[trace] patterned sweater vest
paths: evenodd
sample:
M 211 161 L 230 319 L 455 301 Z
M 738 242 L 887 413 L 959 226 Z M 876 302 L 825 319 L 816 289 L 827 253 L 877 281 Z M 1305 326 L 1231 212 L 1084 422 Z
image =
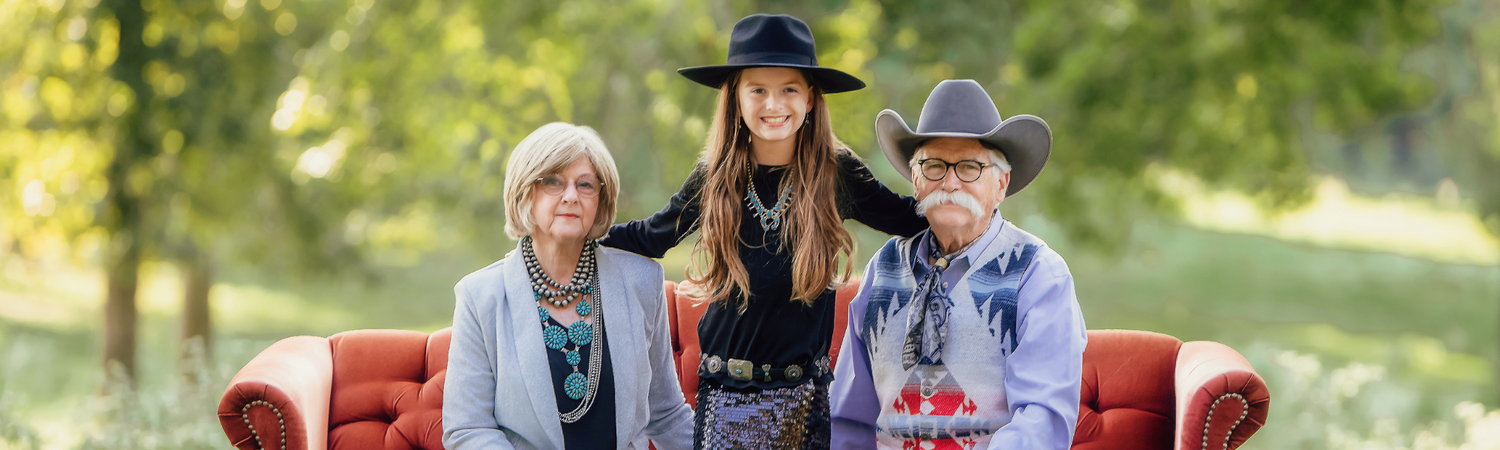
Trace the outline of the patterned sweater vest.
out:
M 902 370 L 901 355 L 909 317 L 921 302 L 915 301 L 917 282 L 910 268 L 918 245 L 930 230 L 909 239 L 891 239 L 881 248 L 866 276 L 871 276 L 871 293 L 858 331 L 868 350 L 873 382 L 882 406 L 877 423 L 877 440 L 880 448 L 917 449 L 959 449 L 986 448 L 992 434 L 1011 420 L 1004 384 L 1007 358 L 1017 346 L 1017 300 L 1022 276 L 1045 242 L 1008 222 L 949 292 L 953 305 L 950 311 L 948 338 L 941 364 L 916 365 L 910 370 Z

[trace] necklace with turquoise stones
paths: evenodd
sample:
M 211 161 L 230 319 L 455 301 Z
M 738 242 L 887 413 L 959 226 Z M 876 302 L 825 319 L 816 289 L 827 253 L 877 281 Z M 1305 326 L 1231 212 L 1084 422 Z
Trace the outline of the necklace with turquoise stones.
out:
M 754 212 L 754 216 L 759 218 L 759 222 L 765 232 L 778 229 L 783 220 L 783 217 L 790 205 L 791 190 L 789 186 L 783 188 L 775 205 L 771 209 L 766 208 L 756 192 L 752 172 L 747 189 L 746 201 Z
M 550 324 L 550 312 L 539 303 L 537 308 L 541 325 L 544 345 L 549 349 L 562 352 L 574 372 L 565 378 L 563 385 L 564 394 L 575 400 L 582 400 L 574 410 L 566 413 L 559 412 L 559 419 L 566 424 L 576 422 L 591 408 L 597 389 L 602 356 L 602 351 L 588 351 L 589 363 L 587 377 L 579 372 L 578 365 L 582 362 L 581 347 L 601 341 L 604 327 L 603 314 L 594 316 L 595 326 L 581 319 L 566 328 Z M 581 293 L 589 294 L 587 300 L 577 302 L 573 309 L 586 320 L 593 312 L 602 310 L 598 290 L 597 252 L 593 251 L 597 243 L 589 242 L 580 258 L 578 272 L 587 272 L 584 277 L 575 276 L 572 285 L 579 288 L 559 292 L 546 288 L 559 285 L 538 268 L 528 271 L 537 302 L 546 301 L 563 308 Z M 529 237 L 522 240 L 523 259 L 535 262 L 535 253 Z M 566 294 L 574 294 L 561 302 L 549 300 Z

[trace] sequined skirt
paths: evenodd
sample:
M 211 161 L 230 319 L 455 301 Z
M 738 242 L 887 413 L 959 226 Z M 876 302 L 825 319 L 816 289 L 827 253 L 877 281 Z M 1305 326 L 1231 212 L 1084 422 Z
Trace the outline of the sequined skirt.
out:
M 700 379 L 696 408 L 694 437 L 695 449 L 799 449 L 820 450 L 829 448 L 831 431 L 829 393 L 826 385 L 818 386 L 808 383 L 790 387 L 771 389 L 740 389 L 728 388 L 706 379 Z

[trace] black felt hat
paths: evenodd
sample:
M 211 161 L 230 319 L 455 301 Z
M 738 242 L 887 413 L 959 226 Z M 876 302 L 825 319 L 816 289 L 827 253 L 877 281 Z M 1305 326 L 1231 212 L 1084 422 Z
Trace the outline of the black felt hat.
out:
M 798 69 L 811 78 L 810 82 L 821 88 L 825 94 L 853 91 L 865 87 L 865 83 L 850 74 L 834 69 L 818 66 L 814 40 L 810 29 L 804 21 L 788 15 L 755 14 L 742 19 L 733 27 L 726 64 L 721 65 L 690 67 L 678 69 L 678 73 L 696 82 L 716 89 L 721 87 L 726 79 L 738 71 L 748 68 L 761 67 L 782 67 Z

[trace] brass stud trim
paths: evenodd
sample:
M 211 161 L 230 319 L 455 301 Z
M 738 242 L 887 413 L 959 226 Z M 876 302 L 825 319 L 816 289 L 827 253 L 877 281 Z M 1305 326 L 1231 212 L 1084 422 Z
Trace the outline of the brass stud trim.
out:
M 1224 399 L 1232 397 L 1238 399 L 1242 404 L 1243 408 L 1239 417 L 1230 428 L 1227 433 L 1221 448 L 1223 450 L 1227 450 L 1229 445 L 1229 440 L 1232 436 L 1234 431 L 1243 420 L 1247 417 L 1249 408 L 1248 402 L 1240 393 L 1228 393 L 1217 398 L 1211 406 L 1206 417 L 1203 435 L 1203 442 L 1201 448 L 1207 450 L 1209 437 L 1208 434 L 1210 425 L 1214 416 L 1214 412 L 1219 405 Z
M 265 450 L 265 446 L 259 433 L 251 422 L 248 412 L 251 407 L 258 406 L 264 406 L 270 409 L 277 417 L 280 430 L 280 450 L 287 450 L 286 431 L 283 415 L 281 411 L 269 402 L 262 400 L 254 400 L 244 405 L 241 410 L 242 419 L 252 434 L 256 441 L 258 447 Z

